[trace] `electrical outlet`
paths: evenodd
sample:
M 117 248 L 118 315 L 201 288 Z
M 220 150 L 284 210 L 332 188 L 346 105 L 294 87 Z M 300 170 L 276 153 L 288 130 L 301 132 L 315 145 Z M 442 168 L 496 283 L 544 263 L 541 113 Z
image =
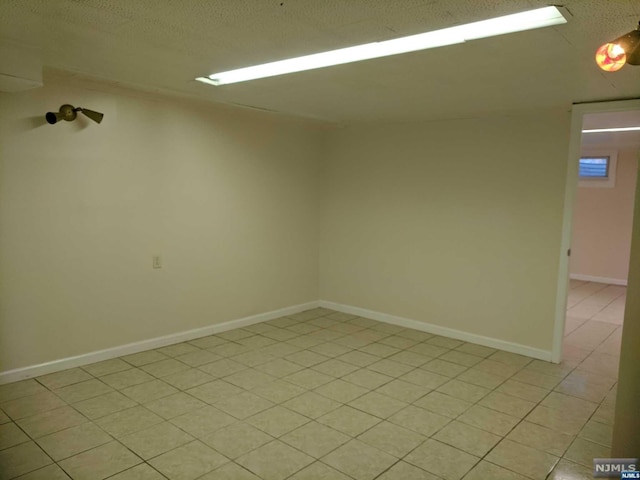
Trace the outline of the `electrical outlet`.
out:
M 161 269 L 162 267 L 162 260 L 160 255 L 154 255 L 152 258 L 152 265 L 154 269 Z

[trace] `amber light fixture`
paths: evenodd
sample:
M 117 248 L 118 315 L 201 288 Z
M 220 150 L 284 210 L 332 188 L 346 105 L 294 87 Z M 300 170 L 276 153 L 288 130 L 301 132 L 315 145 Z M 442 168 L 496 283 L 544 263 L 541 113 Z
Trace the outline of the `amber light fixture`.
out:
M 599 47 L 596 52 L 595 59 L 598 66 L 603 70 L 609 72 L 619 71 L 625 64 L 636 65 L 640 65 L 640 22 L 638 28 L 614 40 Z

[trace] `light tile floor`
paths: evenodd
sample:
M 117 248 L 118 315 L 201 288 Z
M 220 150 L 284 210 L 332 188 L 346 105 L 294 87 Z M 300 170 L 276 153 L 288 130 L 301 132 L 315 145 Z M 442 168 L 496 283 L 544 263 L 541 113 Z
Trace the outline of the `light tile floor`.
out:
M 0 386 L 0 479 L 149 480 L 161 479 L 184 480 L 320 480 L 324 479 L 445 480 L 591 479 L 592 458 L 609 456 L 625 288 L 571 281 L 564 362 L 558 365 L 320 308 L 241 329 L 7 385 Z

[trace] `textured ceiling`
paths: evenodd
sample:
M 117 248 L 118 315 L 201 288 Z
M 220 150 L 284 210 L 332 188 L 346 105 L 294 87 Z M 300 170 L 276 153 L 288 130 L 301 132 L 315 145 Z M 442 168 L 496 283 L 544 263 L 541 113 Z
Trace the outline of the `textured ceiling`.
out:
M 549 2 L 534 0 L 0 0 L 0 40 L 39 48 L 44 65 L 151 90 L 189 95 L 216 102 L 242 105 L 342 123 L 448 118 L 531 108 L 568 106 L 573 102 L 640 97 L 640 67 L 626 67 L 615 73 L 603 73 L 594 65 L 593 52 L 601 44 L 635 28 L 640 18 L 640 0 L 566 0 L 564 4 L 570 13 L 569 24 L 436 49 L 219 87 L 204 85 L 192 80 L 197 76 L 278 59 L 402 36 L 544 6 Z

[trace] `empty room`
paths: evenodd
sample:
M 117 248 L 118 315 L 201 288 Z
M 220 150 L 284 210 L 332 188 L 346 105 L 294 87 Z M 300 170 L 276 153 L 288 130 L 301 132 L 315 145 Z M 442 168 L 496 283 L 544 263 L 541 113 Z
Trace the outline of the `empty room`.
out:
M 4 0 L 0 2 L 0 480 L 582 480 L 640 468 L 640 195 L 635 195 L 640 147 L 640 1 L 568 1 L 557 7 L 541 1 L 337 0 Z

